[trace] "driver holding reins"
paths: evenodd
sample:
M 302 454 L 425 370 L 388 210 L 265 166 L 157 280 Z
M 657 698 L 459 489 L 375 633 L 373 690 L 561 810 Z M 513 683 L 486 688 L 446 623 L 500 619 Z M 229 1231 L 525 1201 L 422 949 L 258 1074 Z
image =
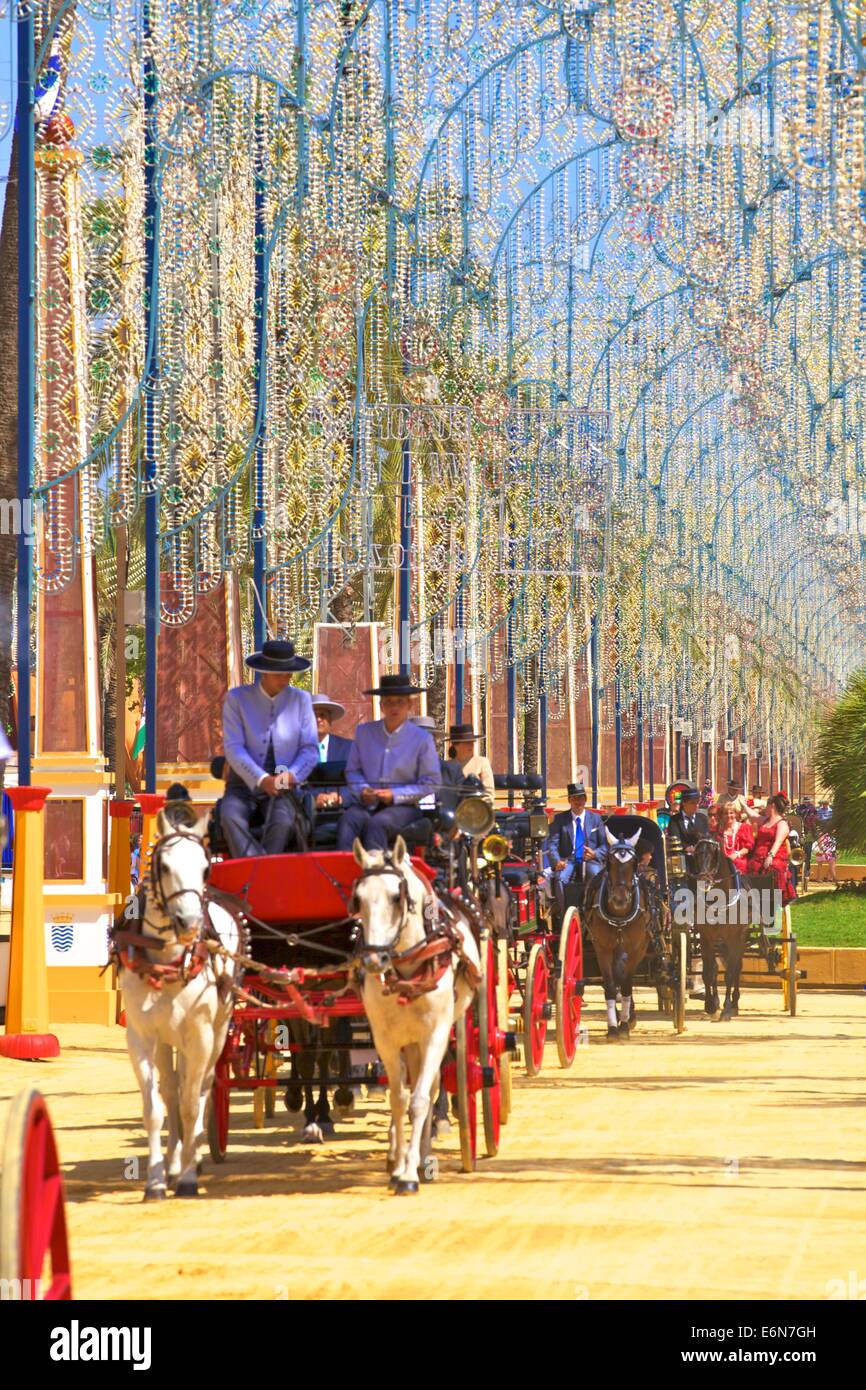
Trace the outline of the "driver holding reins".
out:
M 297 798 L 280 793 L 290 792 L 305 781 L 319 760 L 319 736 L 310 694 L 291 686 L 293 674 L 308 669 L 312 662 L 296 655 L 292 641 L 265 641 L 261 651 L 246 657 L 246 666 L 262 675 L 257 682 L 228 690 L 223 707 L 224 753 L 230 769 L 221 809 L 221 823 L 233 858 L 282 852 L 295 840 L 302 808 Z M 259 840 L 251 829 L 252 818 L 263 814 L 264 826 Z

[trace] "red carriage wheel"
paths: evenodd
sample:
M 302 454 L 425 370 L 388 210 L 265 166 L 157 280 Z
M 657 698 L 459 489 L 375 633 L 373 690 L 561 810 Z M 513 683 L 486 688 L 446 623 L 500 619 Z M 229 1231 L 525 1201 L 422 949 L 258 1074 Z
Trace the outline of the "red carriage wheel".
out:
M 481 951 L 483 974 L 478 996 L 478 1043 L 479 1059 L 482 1070 L 482 1110 L 487 1156 L 495 1156 L 499 1147 L 501 1094 L 500 1079 L 500 1062 L 503 1036 L 498 1027 L 495 962 L 492 940 L 488 935 L 482 938 Z
M 526 972 L 524 1002 L 524 1037 L 525 1063 L 527 1075 L 536 1076 L 542 1067 L 549 1011 L 548 1000 L 548 971 L 543 945 L 537 942 L 531 949 Z
M 512 991 L 512 981 L 509 958 L 508 942 L 502 937 L 496 943 L 497 969 L 496 995 L 497 999 L 498 1027 L 502 1033 L 510 1032 L 510 999 Z M 512 1110 L 512 1055 L 504 1050 L 500 1057 L 500 1124 L 506 1123 Z
M 556 989 L 556 1038 L 560 1064 L 565 1069 L 573 1064 L 579 1034 L 582 1004 L 583 962 L 583 949 L 580 919 L 576 909 L 572 907 L 566 912 L 560 934 L 559 953 L 560 971 Z
M 223 1163 L 226 1156 L 229 1126 L 230 1088 L 230 1057 L 233 1046 L 233 1025 L 230 1025 L 229 1032 L 223 1051 L 216 1064 L 214 1080 L 208 1105 L 208 1141 L 211 1158 L 216 1163 Z
M 477 1032 L 472 1015 L 475 1007 L 471 1005 L 455 1024 L 456 1050 L 456 1086 L 458 1106 L 458 1123 L 461 1153 L 461 1165 L 464 1172 L 473 1172 L 476 1164 L 477 1140 L 477 1122 L 476 1099 L 478 1084 Z
M 0 1273 L 5 1289 L 23 1299 L 70 1300 L 72 1295 L 63 1188 L 53 1131 L 44 1098 L 37 1089 L 23 1090 L 12 1102 L 5 1131 L 0 1172 Z

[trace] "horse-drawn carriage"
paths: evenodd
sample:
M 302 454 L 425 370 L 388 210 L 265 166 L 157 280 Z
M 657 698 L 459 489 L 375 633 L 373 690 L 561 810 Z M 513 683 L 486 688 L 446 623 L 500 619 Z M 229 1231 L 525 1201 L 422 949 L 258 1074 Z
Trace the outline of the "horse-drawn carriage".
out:
M 324 1138 L 331 1130 L 330 1090 L 338 1106 L 351 1106 L 355 1087 L 388 1085 L 386 1070 L 377 1055 L 357 975 L 369 967 L 359 920 L 358 883 L 369 875 L 401 871 L 390 851 L 381 865 L 360 868 L 354 854 L 317 848 L 303 853 L 217 860 L 211 866 L 207 896 L 237 915 L 246 938 L 241 960 L 245 973 L 216 1072 L 207 1128 L 213 1160 L 223 1162 L 229 1140 L 231 1091 L 251 1090 L 256 1125 L 275 1113 L 276 1092 L 282 1089 L 288 1110 L 305 1109 L 305 1137 Z M 500 1064 L 513 1041 L 499 1026 L 494 902 L 497 890 L 484 888 L 488 870 L 472 848 L 490 821 L 479 799 L 472 796 L 457 806 L 456 825 L 465 835 L 443 840 L 437 853 L 429 843 L 435 838 L 435 813 L 425 819 L 431 833 L 412 837 L 428 841 L 427 851 L 411 856 L 411 868 L 429 888 L 426 905 L 437 919 L 456 914 L 472 926 L 480 959 L 474 1002 L 455 1023 L 442 1073 L 442 1085 L 456 1097 L 462 1167 L 471 1172 L 478 1152 L 478 1112 L 480 1108 L 486 1153 L 498 1151 L 500 1124 L 510 1108 L 510 1094 L 503 1113 Z M 394 943 L 375 958 L 408 1003 L 418 995 L 394 975 L 394 962 L 409 964 L 407 952 L 394 954 Z M 425 937 L 435 941 L 437 927 L 426 920 Z
M 716 956 L 725 961 L 726 987 L 724 1018 L 737 1013 L 740 979 L 766 980 L 768 975 L 781 978 L 783 1009 L 792 1016 L 796 1015 L 798 981 L 807 977 L 805 971 L 799 968 L 796 941 L 792 931 L 789 907 L 781 903 L 773 875 L 740 874 L 724 854 L 716 837 L 705 837 L 692 847 L 684 847 L 674 835 L 666 844 L 673 916 L 684 928 L 688 974 L 692 976 L 700 959 L 706 985 L 713 996 L 705 1000 L 709 1014 L 717 1013 Z M 672 811 L 681 783 L 675 783 L 667 789 L 666 800 Z M 743 961 L 762 962 L 763 968 L 743 968 Z M 802 823 L 797 816 L 789 816 L 789 823 Z
M 3 1298 L 30 1300 L 70 1300 L 72 1295 L 63 1188 L 55 1140 L 45 1100 L 39 1091 L 31 1088 L 20 1091 L 11 1101 L 0 1137 L 0 1283 Z

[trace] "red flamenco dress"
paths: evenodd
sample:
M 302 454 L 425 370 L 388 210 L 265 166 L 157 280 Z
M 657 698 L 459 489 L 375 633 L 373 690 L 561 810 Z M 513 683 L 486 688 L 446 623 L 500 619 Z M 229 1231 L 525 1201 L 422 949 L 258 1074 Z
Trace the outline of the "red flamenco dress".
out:
M 774 879 L 774 887 L 781 892 L 783 906 L 794 900 L 796 896 L 789 868 L 789 846 L 787 836 L 773 859 L 770 869 Z M 776 837 L 777 826 L 762 825 L 758 828 L 753 847 L 746 864 L 746 872 L 750 875 L 762 875 L 766 873 L 764 863 L 771 850 Z

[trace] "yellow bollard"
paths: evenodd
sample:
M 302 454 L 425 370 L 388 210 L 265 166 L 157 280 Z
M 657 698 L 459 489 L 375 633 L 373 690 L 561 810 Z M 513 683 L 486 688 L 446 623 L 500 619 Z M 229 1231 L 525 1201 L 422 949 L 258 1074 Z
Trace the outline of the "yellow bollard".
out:
M 44 807 L 51 788 L 25 786 L 6 789 L 14 811 L 14 858 L 9 980 L 6 1015 L 6 1035 L 0 1039 L 0 1055 L 25 1059 L 58 1057 L 60 1049 L 57 1038 L 49 1032 L 48 988 L 45 949 L 44 870 Z
M 137 799 L 142 811 L 142 828 L 140 862 L 140 875 L 142 879 L 150 866 L 150 855 L 153 845 L 158 837 L 156 827 L 156 822 L 159 811 L 165 806 L 166 799 L 164 794 L 158 793 L 140 793 Z
M 110 800 L 109 805 L 109 814 L 111 829 L 111 837 L 109 849 L 109 869 L 108 892 L 120 895 L 121 905 L 127 904 L 131 891 L 131 849 L 130 818 L 135 805 L 134 801 L 118 800 Z

